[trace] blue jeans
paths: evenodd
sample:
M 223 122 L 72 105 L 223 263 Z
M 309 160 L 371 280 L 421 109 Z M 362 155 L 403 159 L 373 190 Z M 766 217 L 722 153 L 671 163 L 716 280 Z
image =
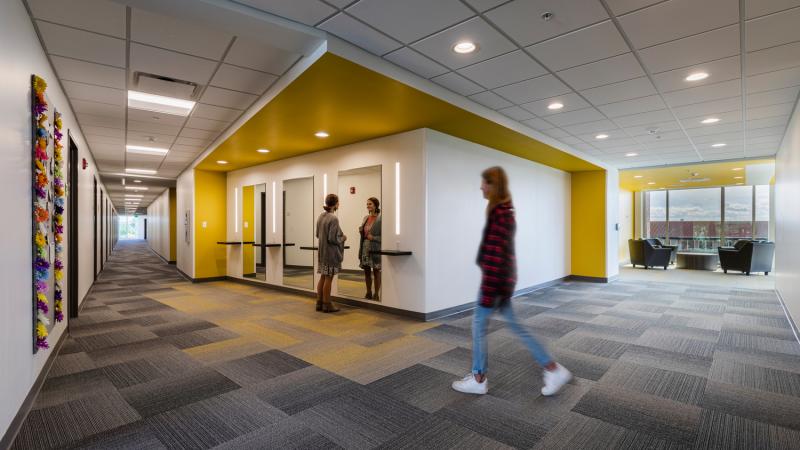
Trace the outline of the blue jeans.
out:
M 487 329 L 488 320 L 491 315 L 498 307 L 483 307 L 479 302 L 473 313 L 473 359 L 472 374 L 485 374 L 488 366 L 488 350 L 486 333 Z M 504 305 L 499 307 L 500 312 L 504 317 L 511 328 L 523 342 L 539 365 L 543 367 L 552 362 L 552 359 L 544 347 L 522 326 L 517 321 L 514 315 L 510 299 Z

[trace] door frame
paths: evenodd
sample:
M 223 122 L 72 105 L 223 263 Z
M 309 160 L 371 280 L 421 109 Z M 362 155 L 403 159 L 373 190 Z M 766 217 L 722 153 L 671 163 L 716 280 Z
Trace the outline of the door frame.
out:
M 68 221 L 67 270 L 67 294 L 68 316 L 68 326 L 69 324 L 69 319 L 78 317 L 79 311 L 78 287 L 79 281 L 79 259 L 78 228 L 79 224 L 78 195 L 78 155 L 79 151 L 77 145 L 68 130 L 68 181 L 67 214 Z

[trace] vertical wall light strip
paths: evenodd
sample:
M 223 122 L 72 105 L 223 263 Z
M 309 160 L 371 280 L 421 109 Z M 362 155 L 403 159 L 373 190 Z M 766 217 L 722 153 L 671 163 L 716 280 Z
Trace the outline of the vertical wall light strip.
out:
M 238 211 L 238 188 L 234 188 L 234 205 L 235 209 L 234 214 L 234 220 L 233 220 L 235 228 L 235 233 L 238 233 L 238 216 L 239 218 Z
M 276 234 L 276 183 L 274 180 L 272 183 L 272 232 Z
M 396 235 L 400 235 L 400 163 L 396 161 L 395 168 L 395 229 Z
M 327 196 L 328 190 L 327 185 L 328 187 L 327 183 L 328 177 L 327 179 L 327 174 L 326 172 L 323 176 L 323 201 Z

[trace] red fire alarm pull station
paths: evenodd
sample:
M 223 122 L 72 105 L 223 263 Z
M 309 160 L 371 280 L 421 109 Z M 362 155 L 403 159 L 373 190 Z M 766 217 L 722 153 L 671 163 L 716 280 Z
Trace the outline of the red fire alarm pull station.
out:
M 84 170 L 88 167 L 88 163 L 86 159 L 84 158 L 82 158 L 82 163 L 81 163 L 83 171 Z
M 350 194 L 355 194 L 356 192 L 356 187 L 350 187 Z

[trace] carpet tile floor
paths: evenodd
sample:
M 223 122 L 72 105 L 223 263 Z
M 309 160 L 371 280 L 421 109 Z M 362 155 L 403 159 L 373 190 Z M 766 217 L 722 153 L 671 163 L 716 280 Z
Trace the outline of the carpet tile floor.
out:
M 396 449 L 400 448 L 453 449 L 783 449 L 800 448 L 800 349 L 774 291 L 646 280 L 620 281 L 610 284 L 564 283 L 514 299 L 516 315 L 576 377 L 556 397 L 541 397 L 541 370 L 498 315 L 489 322 L 489 394 L 478 397 L 453 392 L 449 383 L 467 373 L 471 362 L 471 311 L 428 324 L 344 305 L 338 315 L 316 314 L 310 298 L 231 282 L 191 284 L 139 242 L 120 242 L 87 298 L 79 318 L 70 322 L 70 332 L 35 403 L 13 445 L 14 449 L 90 448 L 95 449 Z

